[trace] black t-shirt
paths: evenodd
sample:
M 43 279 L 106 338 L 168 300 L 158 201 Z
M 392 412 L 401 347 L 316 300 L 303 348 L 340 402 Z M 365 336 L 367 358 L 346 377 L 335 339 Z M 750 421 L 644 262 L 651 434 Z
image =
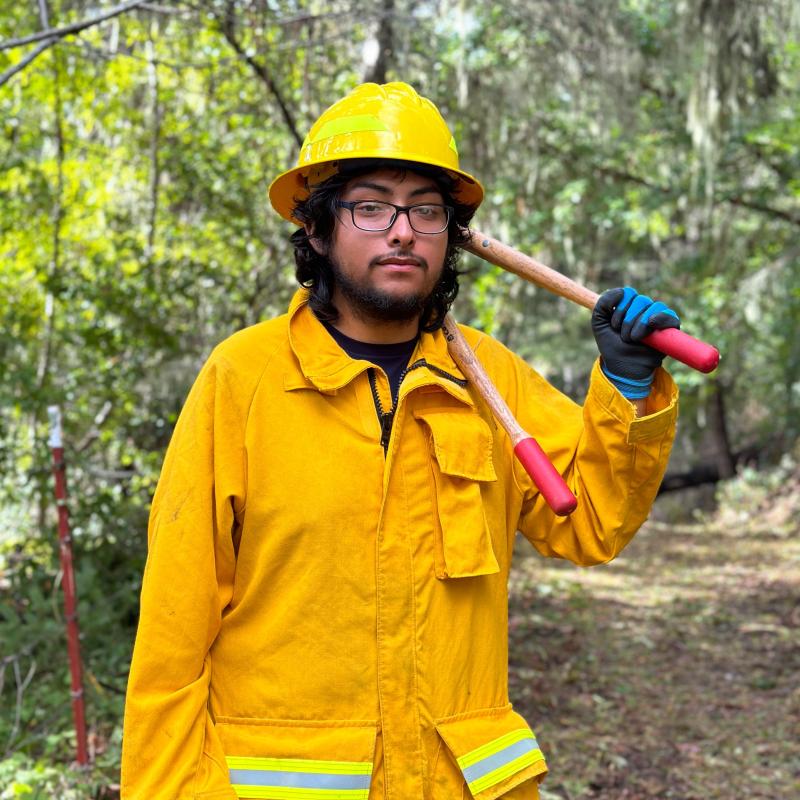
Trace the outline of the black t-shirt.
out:
M 322 321 L 323 325 L 337 343 L 351 358 L 368 361 L 383 369 L 389 380 L 394 406 L 399 390 L 399 386 L 403 372 L 408 364 L 417 342 L 418 336 L 406 342 L 387 344 L 378 344 L 362 342 L 351 338 L 340 332 L 327 321 Z

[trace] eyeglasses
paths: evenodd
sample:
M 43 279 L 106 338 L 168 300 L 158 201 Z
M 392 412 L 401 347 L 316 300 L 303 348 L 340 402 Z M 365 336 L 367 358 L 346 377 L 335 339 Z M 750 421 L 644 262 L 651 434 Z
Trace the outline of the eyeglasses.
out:
M 424 234 L 437 234 L 446 230 L 452 217 L 453 207 L 439 204 L 422 204 L 403 206 L 383 201 L 364 200 L 360 201 L 337 201 L 336 206 L 349 209 L 354 226 L 362 230 L 374 232 L 391 229 L 399 213 L 406 213 L 412 230 Z

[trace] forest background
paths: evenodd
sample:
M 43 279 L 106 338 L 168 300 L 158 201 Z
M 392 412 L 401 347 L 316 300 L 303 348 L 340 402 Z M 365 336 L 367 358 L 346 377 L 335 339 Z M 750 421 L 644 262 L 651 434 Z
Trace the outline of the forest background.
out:
M 113 798 L 116 791 L 123 695 L 136 623 L 148 507 L 167 442 L 191 381 L 214 345 L 237 329 L 283 312 L 295 286 L 288 225 L 270 210 L 265 192 L 272 177 L 292 164 L 304 133 L 324 108 L 362 80 L 406 80 L 439 105 L 458 141 L 462 167 L 480 177 L 488 190 L 475 225 L 597 290 L 629 283 L 677 308 L 686 330 L 721 349 L 721 366 L 709 377 L 670 362 L 682 392 L 680 430 L 663 494 L 624 571 L 569 572 L 522 553 L 512 584 L 511 691 L 558 757 L 544 798 L 712 798 L 797 796 L 797 668 L 800 387 L 800 6 L 790 0 L 500 0 L 391 0 L 370 4 L 341 0 L 209 0 L 111 3 L 76 0 L 0 0 L 0 758 L 0 798 Z M 469 256 L 454 314 L 503 341 L 579 402 L 596 352 L 586 312 Z M 46 407 L 62 406 L 93 768 L 77 773 L 68 766 L 74 753 Z M 704 667 L 734 648 L 743 692 L 719 701 L 725 730 L 689 737 L 685 729 L 700 700 L 689 692 L 679 710 L 684 733 L 662 730 L 664 700 L 646 692 L 657 679 L 675 702 Z M 741 603 L 690 594 L 703 581 L 724 580 Z M 681 590 L 660 606 L 652 590 L 672 575 Z M 723 679 L 718 663 L 708 677 L 708 692 Z M 642 675 L 635 676 L 634 648 L 641 647 Z

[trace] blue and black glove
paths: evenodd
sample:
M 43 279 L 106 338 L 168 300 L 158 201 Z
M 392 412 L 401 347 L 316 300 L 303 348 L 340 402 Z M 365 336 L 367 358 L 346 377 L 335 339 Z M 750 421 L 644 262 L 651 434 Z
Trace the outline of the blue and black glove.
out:
M 680 321 L 676 313 L 665 305 L 637 292 L 630 287 L 608 289 L 599 298 L 592 313 L 592 329 L 601 357 L 601 367 L 606 376 L 627 399 L 642 399 L 648 396 L 655 372 L 663 360 L 664 354 L 639 342 L 654 330 L 680 327 Z

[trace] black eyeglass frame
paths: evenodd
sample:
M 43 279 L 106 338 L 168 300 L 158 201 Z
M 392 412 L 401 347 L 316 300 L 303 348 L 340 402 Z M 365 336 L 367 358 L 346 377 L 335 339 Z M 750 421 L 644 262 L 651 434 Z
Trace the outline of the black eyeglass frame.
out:
M 447 230 L 453 217 L 455 207 L 439 203 L 421 203 L 404 206 L 381 200 L 367 200 L 347 201 L 339 200 L 335 203 L 337 208 L 347 208 L 350 212 L 353 225 L 360 230 L 367 232 L 381 232 L 390 229 L 396 221 L 399 214 L 405 212 L 412 230 L 424 235 L 437 235 Z M 363 203 L 376 203 L 387 206 L 392 206 L 395 210 L 388 224 L 381 228 L 363 228 L 355 221 L 355 207 Z M 409 212 L 415 208 L 432 206 L 444 209 L 446 213 L 446 221 L 444 227 L 437 231 L 420 231 L 415 227 Z

